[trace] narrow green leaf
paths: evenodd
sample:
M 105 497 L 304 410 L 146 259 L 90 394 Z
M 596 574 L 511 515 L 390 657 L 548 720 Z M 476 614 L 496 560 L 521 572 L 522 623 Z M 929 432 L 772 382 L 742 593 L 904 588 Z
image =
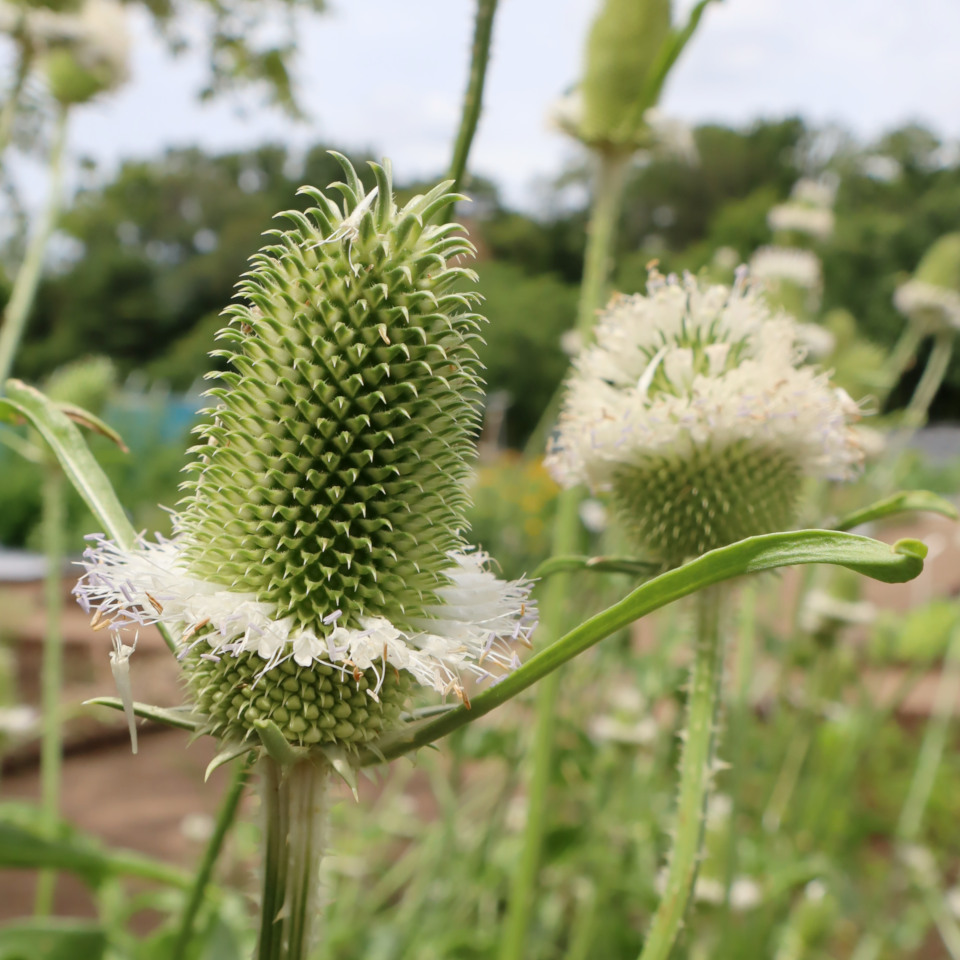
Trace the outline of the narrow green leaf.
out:
M 96 517 L 105 525 L 107 534 L 122 547 L 131 547 L 135 539 L 135 533 L 108 479 L 95 459 L 76 425 L 38 390 L 12 378 L 6 385 L 6 402 L 14 407 L 43 437 L 53 450 L 67 475 Z
M 954 504 L 933 492 L 922 490 L 915 491 L 902 491 L 845 516 L 834 525 L 834 530 L 847 531 L 866 523 L 898 514 L 910 512 L 929 512 L 936 513 L 955 520 L 960 514 Z
M 349 788 L 353 794 L 355 800 L 359 801 L 357 774 L 356 768 L 347 757 L 343 751 L 333 747 L 323 747 L 321 750 L 334 770 Z
M 92 454 L 78 427 L 50 400 L 39 391 L 15 379 L 7 380 L 5 403 L 13 407 L 40 433 L 56 455 L 64 471 L 99 522 L 103 524 L 106 533 L 121 547 L 128 548 L 133 545 L 136 535 L 110 482 Z M 171 651 L 176 650 L 176 643 L 165 625 L 158 623 L 158 628 Z
M 222 749 L 207 766 L 204 777 L 205 782 L 209 779 L 213 772 L 220 767 L 240 757 L 248 754 L 255 748 L 245 742 L 240 744 L 229 744 Z
M 442 715 L 389 734 L 358 758 L 360 766 L 379 762 L 382 756 L 390 759 L 430 743 L 499 706 L 607 636 L 655 610 L 706 587 L 742 575 L 796 564 L 827 563 L 843 566 L 886 583 L 910 581 L 922 571 L 926 546 L 917 540 L 902 540 L 892 546 L 872 539 L 843 532 L 823 530 L 804 530 L 753 537 L 708 553 L 640 585 L 625 598 L 581 624 L 481 694 L 473 698 L 469 709 L 464 705 Z
M 106 932 L 96 922 L 50 917 L 16 922 L 0 927 L 0 960 L 100 960 L 104 957 L 107 946 Z
M 172 727 L 196 732 L 200 730 L 201 724 L 191 710 L 183 707 L 165 708 L 134 701 L 133 706 L 133 713 L 139 717 L 151 720 Z M 124 708 L 122 700 L 114 697 L 99 697 L 84 701 L 84 705 L 94 705 L 107 707 L 122 712 Z
M 0 804 L 0 868 L 31 869 L 51 869 L 73 873 L 92 886 L 96 886 L 109 876 L 135 876 L 182 888 L 190 887 L 191 877 L 179 869 L 132 851 L 104 848 L 98 839 L 82 832 L 65 822 L 58 823 L 52 836 L 47 825 L 41 822 L 38 807 L 17 803 Z
M 683 28 L 672 32 L 662 46 L 646 80 L 643 92 L 638 101 L 639 111 L 630 119 L 635 123 L 641 121 L 644 110 L 656 105 L 670 71 L 696 31 L 708 5 L 719 0 L 700 0 L 691 11 Z
M 112 441 L 125 453 L 130 453 L 129 449 L 118 432 L 94 414 L 76 405 L 60 402 L 55 405 L 67 418 L 93 432 L 101 435 Z

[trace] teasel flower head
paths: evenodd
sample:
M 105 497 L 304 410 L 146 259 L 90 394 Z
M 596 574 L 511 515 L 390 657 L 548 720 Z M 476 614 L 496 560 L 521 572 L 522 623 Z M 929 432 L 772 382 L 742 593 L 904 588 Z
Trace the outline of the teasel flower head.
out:
M 61 12 L 41 7 L 24 12 L 12 27 L 23 42 L 30 46 L 32 54 L 39 55 L 51 95 L 63 105 L 83 103 L 102 93 L 120 86 L 129 77 L 130 38 L 126 12 L 119 0 L 85 0 Z M 8 3 L 0 7 L 0 23 L 5 24 L 17 16 Z
M 616 296 L 599 319 L 595 343 L 576 359 L 547 464 L 558 481 L 567 486 L 585 482 L 593 491 L 608 490 L 625 527 L 649 554 L 668 566 L 746 537 L 790 528 L 796 521 L 804 477 L 847 478 L 862 460 L 851 425 L 859 408 L 821 372 L 803 364 L 804 352 L 796 323 L 784 313 L 774 314 L 742 270 L 733 286 L 701 286 L 693 277 L 666 277 L 652 271 L 645 295 Z
M 923 256 L 912 278 L 897 288 L 894 295 L 895 306 L 925 332 L 934 333 L 951 329 L 960 330 L 960 233 L 952 233 L 940 237 Z
M 787 240 L 801 242 L 805 238 L 820 242 L 828 239 L 833 232 L 835 220 L 833 209 L 795 201 L 786 203 L 775 206 L 768 213 L 768 224 L 771 230 Z
M 271 721 L 292 744 L 355 748 L 375 738 L 395 720 L 412 681 L 466 699 L 465 677 L 486 678 L 517 663 L 516 642 L 526 642 L 533 625 L 527 581 L 502 582 L 489 571 L 487 555 L 466 546 L 464 514 L 479 395 L 477 295 L 467 288 L 475 275 L 458 261 L 473 250 L 457 224 L 430 225 L 431 218 L 453 199 L 445 183 L 397 209 L 387 167 L 373 166 L 377 185 L 367 193 L 346 158 L 338 157 L 345 170 L 342 207 L 321 191 L 302 187 L 314 206 L 285 213 L 286 229 L 274 230 L 239 285 L 240 302 L 224 311 L 230 323 L 220 334 L 229 369 L 209 395 L 216 399 L 199 434 L 172 539 L 140 540 L 131 551 L 95 536 L 78 591 L 82 603 L 120 627 L 160 621 L 176 626 L 187 682 L 208 731 L 230 741 L 253 739 L 257 721 Z

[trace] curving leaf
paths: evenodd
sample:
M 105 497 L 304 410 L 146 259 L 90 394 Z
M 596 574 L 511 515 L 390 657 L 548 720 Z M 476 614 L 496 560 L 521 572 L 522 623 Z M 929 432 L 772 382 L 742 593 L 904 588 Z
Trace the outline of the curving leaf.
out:
M 130 453 L 129 449 L 118 432 L 94 414 L 76 405 L 60 402 L 55 405 L 67 418 L 81 426 L 85 427 L 92 432 L 102 435 L 117 445 L 123 453 Z
M 53 450 L 66 474 L 96 517 L 105 525 L 107 534 L 122 547 L 131 547 L 135 539 L 135 532 L 108 479 L 92 454 L 77 426 L 50 400 L 38 390 L 15 379 L 7 381 L 5 403 L 14 407 L 43 437 Z
M 93 887 L 109 876 L 122 875 L 141 877 L 184 889 L 190 888 L 191 876 L 177 868 L 132 851 L 104 848 L 98 839 L 79 830 L 64 822 L 59 822 L 52 833 L 40 819 L 38 808 L 28 804 L 7 803 L 0 805 L 0 868 L 35 869 L 51 869 L 73 873 Z
M 834 530 L 847 531 L 866 523 L 898 514 L 910 512 L 930 512 L 939 514 L 952 519 L 958 519 L 960 514 L 954 504 L 933 492 L 922 490 L 915 491 L 902 491 L 845 516 L 834 525 Z
M 95 922 L 72 919 L 48 917 L 10 923 L 0 928 L 0 960 L 100 960 L 104 957 L 107 946 L 106 932 Z
M 192 710 L 185 707 L 164 708 L 136 701 L 132 703 L 133 712 L 136 716 L 147 719 L 172 727 L 196 732 L 200 730 L 202 724 L 196 718 Z M 123 702 L 120 698 L 112 697 L 99 697 L 84 701 L 82 705 L 95 705 L 107 707 L 123 712 L 124 708 Z
M 887 583 L 904 582 L 914 578 L 922 571 L 926 546 L 917 540 L 901 540 L 892 546 L 866 537 L 830 530 L 804 530 L 753 537 L 708 553 L 640 585 L 619 602 L 602 611 L 544 649 L 486 691 L 473 698 L 469 710 L 462 706 L 442 715 L 389 734 L 360 756 L 359 765 L 366 765 L 393 758 L 430 743 L 499 706 L 607 636 L 655 610 L 713 584 L 746 574 L 797 564 L 824 563 L 837 564 Z
M 56 455 L 64 471 L 95 517 L 102 523 L 107 534 L 121 547 L 128 548 L 135 544 L 136 534 L 109 480 L 92 454 L 79 429 L 57 405 L 38 390 L 12 378 L 6 385 L 6 396 L 2 402 L 7 407 L 12 407 L 40 433 Z M 159 624 L 158 628 L 171 651 L 176 651 L 176 643 L 165 625 Z
M 204 781 L 207 781 L 215 770 L 224 765 L 240 757 L 248 754 L 256 748 L 249 744 L 243 743 L 239 744 L 233 743 L 225 746 L 210 762 L 205 770 Z

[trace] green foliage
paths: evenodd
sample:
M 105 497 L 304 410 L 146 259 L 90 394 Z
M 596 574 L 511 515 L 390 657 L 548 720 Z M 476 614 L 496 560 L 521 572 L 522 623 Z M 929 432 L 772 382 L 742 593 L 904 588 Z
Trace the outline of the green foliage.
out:
M 513 264 L 489 262 L 480 264 L 478 289 L 484 300 L 484 312 L 490 322 L 482 329 L 486 345 L 479 348 L 479 355 L 486 368 L 487 393 L 507 390 L 509 403 L 507 442 L 511 445 L 520 444 L 535 426 L 568 369 L 569 358 L 561 348 L 561 336 L 573 326 L 577 304 L 577 289 L 552 275 L 529 276 Z
M 941 659 L 947 650 L 951 635 L 960 618 L 956 602 L 942 600 L 933 602 L 904 613 L 886 612 L 879 617 L 871 633 L 870 648 L 872 656 L 881 661 L 896 661 L 910 663 L 928 663 Z
M 493 462 L 479 464 L 471 489 L 473 505 L 468 512 L 471 530 L 471 539 L 495 557 L 505 579 L 514 579 L 530 574 L 550 550 L 550 535 L 558 488 L 539 460 L 526 460 L 512 454 L 507 454 Z
M 0 960 L 87 960 L 101 960 L 107 947 L 107 935 L 100 925 L 86 921 L 44 918 L 46 919 L 22 921 L 0 927 Z

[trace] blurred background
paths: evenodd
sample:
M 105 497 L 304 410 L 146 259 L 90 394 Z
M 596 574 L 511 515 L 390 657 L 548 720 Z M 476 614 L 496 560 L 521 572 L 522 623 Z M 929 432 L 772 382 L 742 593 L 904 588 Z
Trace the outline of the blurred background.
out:
M 90 442 L 138 529 L 168 533 L 190 431 L 198 416 L 220 314 L 276 211 L 302 204 L 295 188 L 340 178 L 330 148 L 361 162 L 390 156 L 401 197 L 443 177 L 459 119 L 475 10 L 466 0 L 143 1 L 126 4 L 111 31 L 127 65 L 89 98 L 71 101 L 62 157 L 62 205 L 47 247 L 12 375 L 50 388 L 73 374 L 71 401 L 92 408 L 125 439 L 129 454 L 101 436 Z M 726 282 L 762 248 L 799 249 L 817 258 L 816 276 L 768 275 L 772 298 L 811 325 L 811 347 L 867 412 L 894 426 L 915 393 L 932 348 L 925 338 L 888 384 L 882 374 L 907 322 L 894 297 L 938 238 L 960 229 L 960 7 L 953 1 L 726 0 L 710 6 L 658 104 L 656 143 L 634 154 L 624 194 L 612 286 L 625 294 L 644 290 L 649 263 Z M 880 536 L 927 535 L 934 562 L 916 584 L 868 592 L 833 584 L 837 607 L 806 608 L 795 577 L 775 582 L 774 597 L 749 594 L 756 671 L 739 663 L 729 720 L 738 772 L 720 781 L 722 818 L 711 822 L 712 878 L 722 885 L 683 947 L 690 957 L 960 957 L 959 755 L 952 725 L 941 745 L 926 830 L 916 840 L 918 880 L 891 882 L 898 815 L 957 625 L 960 550 L 954 525 L 937 517 L 878 532 Z M 478 250 L 479 289 L 485 298 L 488 399 L 475 484 L 472 534 L 512 577 L 530 572 L 547 554 L 556 488 L 540 465 L 544 414 L 570 364 L 592 179 L 590 152 L 562 132 L 563 99 L 578 79 L 595 0 L 503 0 L 495 25 L 484 104 L 459 214 Z M 672 613 L 606 646 L 570 684 L 555 778 L 564 791 L 549 829 L 532 956 L 633 957 L 656 892 L 656 865 L 668 819 L 686 625 Z M 373 826 L 349 803 L 334 813 L 346 847 L 330 864 L 337 895 L 325 957 L 492 957 L 492 934 L 521 830 L 517 766 L 530 723 L 523 702 L 456 737 L 451 750 L 362 791 L 364 808 L 384 811 Z M 79 703 L 112 690 L 106 644 L 67 597 L 74 575 L 63 567 L 66 746 L 63 815 L 100 839 L 186 863 L 201 850 L 224 778 L 200 784 L 213 750 L 169 732 L 144 737 L 143 756 L 130 760 L 123 723 Z M 43 488 L 36 460 L 0 444 L 0 709 L 4 799 L 38 797 L 40 666 L 50 607 L 43 591 Z M 1 4 L 0 87 L 14 103 L 0 174 L 0 305 L 8 302 L 51 192 L 57 111 L 39 74 L 24 70 L 23 7 Z M 953 356 L 919 430 L 888 467 L 893 488 L 924 487 L 956 500 L 960 477 L 960 358 Z M 137 700 L 178 703 L 177 670 L 156 638 L 146 638 L 133 672 Z M 74 558 L 97 525 L 74 492 L 63 490 L 63 552 Z M 0 917 L 29 914 L 34 892 L 21 873 L 0 870 Z M 770 211 L 805 203 L 830 213 L 825 230 L 787 227 Z M 89 915 L 97 899 L 68 876 L 57 885 L 58 910 Z M 245 889 L 252 842 L 241 830 L 221 879 Z M 589 500 L 582 511 L 584 548 L 601 549 L 605 506 Z M 124 908 L 134 931 L 154 929 L 165 905 L 148 899 Z M 897 915 L 896 929 L 872 955 L 862 937 L 884 913 Z M 589 594 L 585 606 L 624 592 L 623 579 Z M 367 900 L 361 892 L 383 864 L 393 868 Z M 631 681 L 612 693 L 603 681 L 625 669 Z M 838 511 L 857 504 L 855 492 L 828 501 Z

